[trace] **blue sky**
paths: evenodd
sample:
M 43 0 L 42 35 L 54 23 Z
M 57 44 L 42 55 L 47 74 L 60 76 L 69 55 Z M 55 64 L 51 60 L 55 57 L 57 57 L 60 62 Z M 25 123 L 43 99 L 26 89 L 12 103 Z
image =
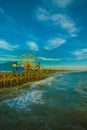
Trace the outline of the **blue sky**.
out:
M 0 0 L 0 62 L 5 62 L 11 60 L 18 60 L 21 55 L 25 53 L 31 53 L 37 56 L 41 63 L 45 66 L 76 66 L 87 66 L 87 0 Z

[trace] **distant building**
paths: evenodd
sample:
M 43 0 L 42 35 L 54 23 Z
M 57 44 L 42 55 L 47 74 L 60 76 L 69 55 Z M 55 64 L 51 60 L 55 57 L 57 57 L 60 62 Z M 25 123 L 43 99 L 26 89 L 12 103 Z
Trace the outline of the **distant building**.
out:
M 26 54 L 22 55 L 18 62 L 16 61 L 12 61 L 0 64 L 0 71 L 4 71 L 16 73 L 26 73 L 30 72 L 28 73 L 38 71 L 40 70 L 40 64 L 37 58 L 33 55 L 28 53 L 29 54 Z
M 24 67 L 18 67 L 17 69 L 17 73 L 20 73 L 24 71 Z
M 23 72 L 24 68 L 25 67 L 18 66 L 18 63 L 17 62 L 13 62 L 12 65 L 12 72 L 15 73 L 19 73 Z

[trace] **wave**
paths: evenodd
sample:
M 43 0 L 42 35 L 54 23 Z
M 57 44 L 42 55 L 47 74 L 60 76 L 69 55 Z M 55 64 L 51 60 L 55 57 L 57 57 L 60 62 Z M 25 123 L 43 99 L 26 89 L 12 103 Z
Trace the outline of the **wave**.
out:
M 32 87 L 36 86 L 45 85 L 45 84 L 50 85 L 53 80 L 54 80 L 56 76 L 53 76 L 49 77 L 43 80 L 37 81 L 31 84 L 30 86 Z
M 43 91 L 39 90 L 33 90 L 31 91 L 27 91 L 23 93 L 17 97 L 16 98 L 4 100 L 3 103 L 5 103 L 8 107 L 18 109 L 23 109 L 30 105 L 35 104 L 43 104 L 44 102 L 42 99 L 42 95 Z

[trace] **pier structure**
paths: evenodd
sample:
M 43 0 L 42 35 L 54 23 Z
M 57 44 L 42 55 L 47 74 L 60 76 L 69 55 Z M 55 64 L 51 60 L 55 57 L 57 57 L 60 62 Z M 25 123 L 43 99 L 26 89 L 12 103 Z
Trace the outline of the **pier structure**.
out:
M 24 83 L 31 82 L 39 80 L 46 78 L 48 74 L 51 74 L 57 72 L 57 70 L 46 69 L 42 69 L 40 66 L 40 63 L 37 58 L 33 55 L 28 53 L 29 54 L 26 54 L 22 55 L 18 62 L 13 62 L 11 65 L 13 66 L 9 66 L 12 68 L 12 71 L 8 72 L 0 72 L 0 88 L 9 87 L 10 87 L 23 84 Z M 8 65 L 6 63 L 6 65 L 8 69 Z
M 39 80 L 46 78 L 46 74 L 44 74 L 40 72 L 38 73 L 32 73 L 28 74 L 30 73 L 26 74 L 10 74 L 4 73 L 0 74 L 0 88 L 2 88 L 10 86 L 10 87 L 23 84 L 24 83 L 31 82 Z

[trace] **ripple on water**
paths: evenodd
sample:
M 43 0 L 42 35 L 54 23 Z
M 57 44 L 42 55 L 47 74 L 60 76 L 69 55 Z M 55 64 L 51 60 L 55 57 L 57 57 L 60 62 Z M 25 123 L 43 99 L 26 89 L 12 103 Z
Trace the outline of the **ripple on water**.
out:
M 24 109 L 28 106 L 34 104 L 43 104 L 44 102 L 42 99 L 42 97 L 43 91 L 39 90 L 33 90 L 29 91 L 29 90 L 25 92 L 15 98 L 11 99 L 4 100 L 3 103 L 4 103 L 11 108 L 22 109 Z
M 19 130 L 20 128 L 24 130 L 24 129 L 28 130 L 29 129 L 34 130 L 38 129 L 39 130 L 87 130 L 87 86 L 87 73 L 64 73 L 60 74 L 55 74 L 55 77 L 47 78 L 46 80 L 42 80 L 37 82 L 32 83 L 30 88 L 26 90 L 21 92 L 21 94 L 19 93 L 15 98 L 11 98 L 4 100 L 0 105 L 0 109 L 2 104 L 2 106 L 2 110 L 0 114 L 1 115 L 2 113 L 2 115 L 1 119 L 5 119 L 3 124 L 3 120 L 2 121 L 0 125 L 3 125 L 2 128 L 3 129 L 6 122 L 6 126 L 6 128 L 8 123 L 10 127 L 12 124 L 14 128 L 15 125 L 15 129 L 12 129 L 12 126 L 10 130 Z M 9 120 L 12 115 L 11 121 L 13 121 L 9 123 Z M 14 122 L 13 120 L 13 116 L 15 117 L 15 121 Z M 4 108 L 3 106 L 7 106 L 7 108 Z M 6 121 L 6 119 L 8 119 L 7 124 Z M 27 111 L 31 110 L 30 111 L 30 112 Z M 14 109 L 9 109 L 12 108 Z M 10 111 L 12 110 L 13 112 Z M 17 121 L 18 119 L 18 123 Z

